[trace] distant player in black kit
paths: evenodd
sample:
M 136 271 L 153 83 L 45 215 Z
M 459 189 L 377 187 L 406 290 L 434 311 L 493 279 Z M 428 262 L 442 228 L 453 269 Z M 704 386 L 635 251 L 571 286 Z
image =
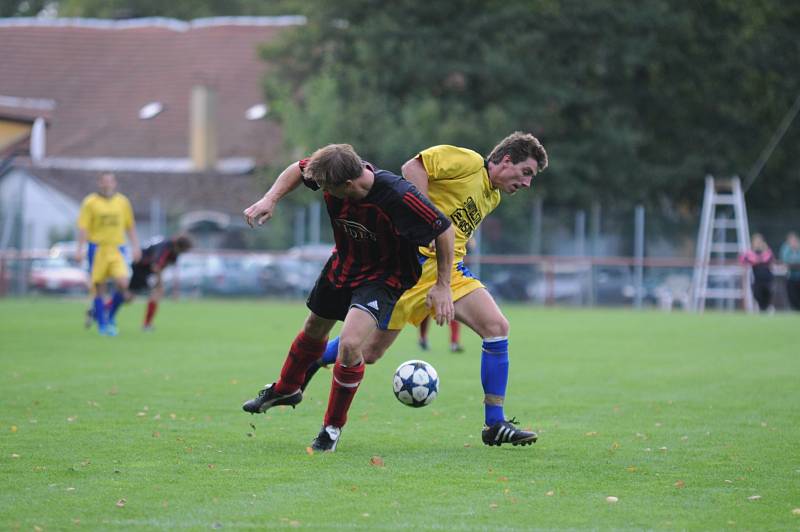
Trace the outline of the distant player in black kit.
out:
M 128 290 L 133 293 L 141 293 L 149 290 L 149 298 L 142 327 L 142 331 L 153 331 L 152 322 L 157 310 L 159 301 L 163 296 L 162 273 L 165 268 L 175 263 L 180 254 L 189 250 L 192 246 L 192 241 L 188 236 L 180 235 L 173 238 L 157 241 L 142 250 L 141 259 L 132 264 L 132 274 Z
M 329 332 L 337 321 L 343 321 L 327 409 L 321 431 L 312 443 L 312 449 L 320 451 L 334 451 L 347 418 L 347 413 L 364 374 L 363 344 L 373 331 L 386 329 L 397 301 L 403 292 L 416 284 L 421 272 L 417 249 L 436 240 L 437 281 L 427 293 L 427 302 L 434 311 L 438 324 L 452 321 L 454 313 L 450 285 L 453 256 L 454 231 L 448 218 L 409 182 L 398 176 L 363 162 L 350 145 L 340 144 L 322 147 L 309 158 L 292 164 L 283 171 L 264 197 L 243 212 L 247 223 L 260 225 L 271 218 L 279 200 L 302 183 L 313 190 L 322 189 L 334 232 L 335 247 L 307 300 L 310 312 L 301 331 L 292 343 L 278 380 L 262 389 L 257 397 L 244 403 L 243 410 L 252 413 L 261 413 L 274 406 L 283 405 L 295 406 L 302 401 L 301 384 L 310 365 L 320 358 L 326 346 Z

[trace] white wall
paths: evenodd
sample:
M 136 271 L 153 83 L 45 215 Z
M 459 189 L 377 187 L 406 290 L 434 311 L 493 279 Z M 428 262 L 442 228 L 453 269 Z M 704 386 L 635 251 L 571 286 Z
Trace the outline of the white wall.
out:
M 50 246 L 50 234 L 52 230 L 75 229 L 79 207 L 79 202 L 46 185 L 23 170 L 15 169 L 8 173 L 0 182 L 0 246 L 5 246 L 8 240 L 16 241 L 19 229 L 17 224 L 19 209 L 22 208 L 23 234 L 23 248 L 28 249 L 44 249 Z M 10 221 L 13 225 L 10 229 L 6 226 Z M 15 232 L 9 236 L 9 231 Z

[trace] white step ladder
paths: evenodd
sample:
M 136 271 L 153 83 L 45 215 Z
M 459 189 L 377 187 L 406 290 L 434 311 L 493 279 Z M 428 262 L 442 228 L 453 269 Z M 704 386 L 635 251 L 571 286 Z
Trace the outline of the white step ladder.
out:
M 691 309 L 698 312 L 704 311 L 708 299 L 721 301 L 723 308 L 733 308 L 738 301 L 742 301 L 742 307 L 748 312 L 753 312 L 753 300 L 749 285 L 749 270 L 735 262 L 739 255 L 749 249 L 750 241 L 749 228 L 742 187 L 738 177 L 715 180 L 712 176 L 707 176 L 698 238 L 690 301 Z

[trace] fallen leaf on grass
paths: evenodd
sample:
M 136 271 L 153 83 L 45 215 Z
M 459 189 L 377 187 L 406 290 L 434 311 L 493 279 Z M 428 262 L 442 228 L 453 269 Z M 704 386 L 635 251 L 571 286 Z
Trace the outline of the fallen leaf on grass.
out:
M 313 451 L 312 447 L 308 446 L 307 448 L 306 446 L 306 453 L 309 455 L 313 455 L 314 453 L 314 449 Z
M 615 496 L 609 496 L 607 497 L 606 498 L 606 502 L 611 503 L 617 503 L 619 499 Z
M 10 428 L 10 432 L 15 433 L 16 433 L 18 429 L 17 426 L 13 425 Z
M 683 480 L 679 480 L 675 482 L 674 485 L 676 488 L 681 489 L 685 487 L 685 483 Z
M 160 432 L 156 431 L 155 430 L 152 434 L 152 437 L 155 438 L 160 438 Z
M 379 456 L 372 456 L 370 460 L 371 465 L 379 467 L 384 467 L 385 465 L 384 460 Z
M 498 504 L 496 503 L 490 503 L 489 507 L 493 509 L 494 509 L 498 508 Z
M 748 500 L 752 501 L 756 501 L 761 499 L 762 497 L 759 495 L 753 495 L 749 497 L 748 496 Z
M 628 466 L 625 470 L 631 473 L 632 473 L 637 471 L 637 467 L 633 466 Z
M 77 418 L 77 416 L 69 416 L 68 418 L 67 416 L 67 421 L 70 422 L 74 422 Z
M 16 453 L 12 453 L 11 456 L 13 458 L 20 458 L 20 455 Z
M 585 432 L 585 436 L 590 436 L 588 437 L 596 436 L 598 433 L 595 431 Z
M 545 493 L 546 496 L 552 496 L 554 495 L 554 491 L 550 490 Z
M 795 508 L 792 510 L 792 514 L 800 516 L 800 508 Z
M 127 501 L 126 500 L 125 498 L 121 498 L 123 499 L 119 499 L 116 503 L 116 506 L 121 508 L 125 506 Z

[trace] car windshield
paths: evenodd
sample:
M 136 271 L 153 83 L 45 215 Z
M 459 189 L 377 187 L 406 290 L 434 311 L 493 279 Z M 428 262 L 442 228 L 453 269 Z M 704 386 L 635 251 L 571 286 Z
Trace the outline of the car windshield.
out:
M 58 257 L 53 258 L 39 259 L 32 260 L 32 268 L 39 269 L 47 269 L 68 268 L 72 265 L 64 258 Z

